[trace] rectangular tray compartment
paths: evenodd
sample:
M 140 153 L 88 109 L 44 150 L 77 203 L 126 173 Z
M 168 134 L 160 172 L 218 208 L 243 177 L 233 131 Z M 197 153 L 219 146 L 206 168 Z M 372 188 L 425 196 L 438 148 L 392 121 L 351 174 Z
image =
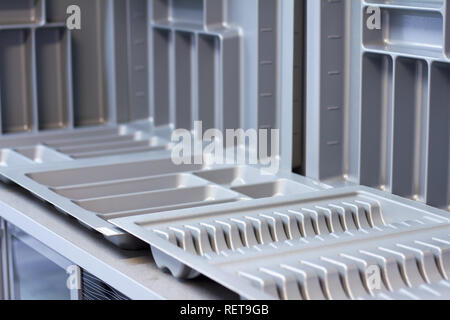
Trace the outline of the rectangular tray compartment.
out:
M 175 60 L 175 70 L 176 74 L 175 79 L 175 124 L 177 128 L 192 129 L 192 116 L 193 110 L 192 106 L 193 98 L 193 72 L 192 67 L 193 51 L 195 38 L 193 34 L 186 32 L 177 32 L 174 34 Z
M 136 178 L 144 176 L 161 175 L 173 173 L 178 173 L 190 171 L 195 171 L 201 169 L 202 165 L 174 165 L 170 159 L 165 159 L 161 160 L 153 160 L 120 164 L 116 164 L 104 165 L 81 168 L 63 170 L 59 170 L 28 174 L 32 180 L 49 187 L 60 187 L 73 185 L 112 181 L 121 179 Z
M 444 37 L 443 30 L 444 20 L 442 14 L 438 11 L 409 10 L 405 9 L 381 8 L 381 29 L 377 30 L 372 30 L 368 28 L 364 28 L 363 37 L 363 43 L 365 47 L 374 49 L 385 50 L 393 52 L 410 53 L 419 53 L 422 55 L 429 55 L 435 57 L 442 55 L 444 44 Z M 366 9 L 364 9 L 363 22 L 368 21 L 370 15 L 366 13 Z
M 2 166 L 7 167 L 13 164 L 14 165 L 24 166 L 31 165 L 33 162 L 28 158 L 10 149 L 1 149 L 0 152 L 0 166 Z
M 198 172 L 195 172 L 195 175 L 219 185 L 230 186 L 236 186 L 248 184 L 255 184 L 255 183 L 273 180 L 275 178 L 272 176 L 266 176 L 262 175 L 259 169 L 254 168 L 246 166 L 238 166 L 240 167 L 235 167 L 216 170 L 210 170 Z
M 445 55 L 448 59 L 450 56 L 450 6 L 449 6 L 447 1 L 446 0 L 444 4 L 443 2 L 444 10 L 444 21 L 445 27 L 444 34 L 445 40 L 444 46 L 445 44 Z
M 54 148 L 58 150 L 67 147 L 74 147 L 78 146 L 78 147 L 96 144 L 104 144 L 124 142 L 131 142 L 135 141 L 134 135 L 124 135 L 112 134 L 108 134 L 103 137 L 100 134 L 99 136 L 95 135 L 86 137 L 80 137 L 74 136 L 45 142 L 45 145 L 49 147 Z
M 392 128 L 390 124 L 393 118 L 393 103 L 392 99 L 393 87 L 393 62 L 391 57 L 386 55 L 378 55 L 369 53 L 363 55 L 362 84 L 361 123 L 362 130 L 361 135 L 360 168 L 360 180 L 362 184 L 369 186 L 387 190 L 390 188 L 391 156 L 390 151 L 392 132 Z
M 107 33 L 111 31 L 112 26 L 108 26 L 107 20 L 111 5 L 108 1 L 96 0 L 78 0 L 76 4 L 80 7 L 82 15 L 82 29 L 72 33 L 73 83 L 73 94 L 74 126 L 79 127 L 102 125 L 114 120 L 115 118 L 110 109 L 115 103 L 112 99 L 111 90 L 112 82 L 107 79 L 112 76 L 108 61 L 113 61 L 111 55 L 113 51 Z M 54 10 L 54 20 L 58 22 L 65 22 L 67 17 L 66 10 L 69 5 L 74 4 L 72 0 L 53 0 L 51 4 Z
M 200 274 L 207 276 L 248 299 L 355 299 L 372 296 L 376 290 L 386 291 L 422 285 L 434 281 L 444 280 L 440 270 L 450 271 L 445 252 L 449 251 L 448 239 L 450 224 L 445 212 L 415 202 L 363 187 L 351 187 L 323 191 L 312 194 L 271 199 L 264 199 L 185 210 L 128 217 L 110 220 L 116 225 L 150 244 L 156 262 L 159 267 L 170 271 L 174 276 L 182 278 L 193 278 Z M 375 266 L 387 277 L 378 290 L 367 286 L 369 266 Z M 429 258 L 426 264 L 423 259 L 425 255 Z
M 276 197 L 289 195 L 296 194 L 306 193 L 314 191 L 314 189 L 292 181 L 285 179 L 281 179 L 274 182 L 269 182 L 260 184 L 237 187 L 231 189 L 235 191 L 245 195 L 251 198 L 256 199 Z
M 208 184 L 207 182 L 190 174 L 178 174 L 176 175 L 154 177 L 147 177 L 132 179 L 128 179 L 105 183 L 97 183 L 79 186 L 70 186 L 51 189 L 56 193 L 73 200 L 78 200 L 111 196 L 130 193 L 149 192 L 167 189 L 190 188 Z
M 447 94 L 440 93 L 447 84 L 448 45 L 449 7 L 446 1 L 369 0 L 365 1 L 314 2 L 310 1 L 308 11 L 308 34 L 307 41 L 310 71 L 307 78 L 307 112 L 306 175 L 334 186 L 352 183 L 370 186 L 433 205 L 439 208 L 449 209 L 448 200 L 447 146 L 441 144 L 447 142 L 449 122 L 447 113 L 441 107 L 437 99 L 447 99 Z M 329 103 L 335 97 L 337 86 L 329 86 L 330 71 L 337 70 L 345 75 L 340 92 L 345 98 L 344 104 Z M 376 21 L 377 6 L 381 11 L 381 28 L 371 28 L 371 23 Z M 335 67 L 337 55 L 345 57 L 339 68 Z M 337 21 L 346 21 L 347 27 L 343 29 L 336 27 Z M 331 118 L 330 113 L 342 111 L 342 118 Z M 319 28 L 322 32 L 318 38 L 315 32 Z M 330 19 L 330 14 L 340 19 Z M 333 156 L 329 153 L 329 149 L 334 151 Z M 438 168 L 435 173 L 431 166 Z
M 167 146 L 148 146 L 148 143 L 144 143 L 144 146 L 134 146 L 119 148 L 111 150 L 99 151 L 95 151 L 83 153 L 70 154 L 70 157 L 74 159 L 82 159 L 95 158 L 111 156 L 116 156 L 130 154 L 135 154 L 151 152 L 167 150 Z
M 34 112 L 35 104 L 35 99 L 33 87 L 32 54 L 32 35 L 31 30 L 21 29 L 15 30 L 0 30 L 0 64 L 2 67 L 0 70 L 0 90 L 1 96 L 0 100 L 2 124 L 2 133 L 13 133 L 31 131 L 34 127 L 35 116 Z
M 157 0 L 153 1 L 154 5 L 153 10 L 153 18 L 158 22 L 164 22 L 173 21 L 181 23 L 202 25 L 203 19 L 203 0 L 176 0 L 172 1 L 166 0 Z
M 73 127 L 72 74 L 71 45 L 70 34 L 65 28 L 55 27 L 37 28 L 35 32 L 36 37 L 37 97 L 38 108 L 39 130 Z
M 45 0 L 5 0 L 0 2 L 0 28 L 3 26 L 25 25 L 34 25 L 39 24 L 44 22 L 45 17 L 44 6 Z
M 240 127 L 259 129 L 258 120 L 253 115 L 261 116 L 261 127 L 277 127 L 279 106 L 277 78 L 281 77 L 281 46 L 279 18 L 281 14 L 280 1 L 256 1 L 242 2 L 218 0 L 116 0 L 45 0 L 32 2 L 42 4 L 41 21 L 35 25 L 10 27 L 27 29 L 32 35 L 26 49 L 30 51 L 30 74 L 25 77 L 31 79 L 29 112 L 18 121 L 25 128 L 16 130 L 5 111 L 4 132 L 32 131 L 31 134 L 1 138 L 0 147 L 10 149 L 10 154 L 33 162 L 21 177 L 32 185 L 31 192 L 39 198 L 52 204 L 63 213 L 76 217 L 80 222 L 110 238 L 123 237 L 133 238 L 105 222 L 116 212 L 97 215 L 77 205 L 74 201 L 88 201 L 85 197 L 72 199 L 56 192 L 90 186 L 93 194 L 100 198 L 126 196 L 112 186 L 116 182 L 129 193 L 148 193 L 161 191 L 155 184 L 143 185 L 136 181 L 143 177 L 152 179 L 159 175 L 173 175 L 216 169 L 200 165 L 175 166 L 169 159 L 171 145 L 167 140 L 175 127 L 191 129 L 193 120 L 205 120 L 204 128 L 232 129 Z M 191 187 L 204 190 L 187 200 L 170 199 L 174 204 L 167 203 L 166 210 L 249 200 L 245 196 L 218 186 L 197 176 L 189 179 Z M 68 17 L 67 8 L 71 5 L 80 6 L 82 16 L 82 29 L 71 32 L 64 29 Z M 162 208 L 129 208 L 124 205 L 119 215 L 129 215 L 154 212 Z M 64 53 L 72 52 L 72 107 L 69 100 L 69 71 L 65 68 L 70 63 Z M 168 188 L 182 189 L 181 181 L 159 179 L 161 190 Z M 245 177 L 246 182 L 258 183 L 277 179 L 255 177 L 239 172 L 234 180 Z M 165 142 L 155 144 L 148 140 L 154 135 L 162 137 Z M 11 96 L 11 91 L 0 83 L 1 95 Z M 7 100 L 1 107 L 9 112 L 9 105 L 18 105 Z M 12 172 L 16 166 L 9 161 L 5 161 L 5 166 Z M 95 126 L 91 132 L 84 131 L 86 126 Z M 258 114 L 259 98 L 264 107 Z M 243 108 L 244 101 L 251 108 Z M 129 122 L 143 120 L 138 124 Z M 147 186 L 149 190 L 138 190 Z M 263 118 L 266 111 L 271 113 Z M 205 190 L 222 190 L 215 192 Z
M 214 201 L 238 198 L 240 195 L 226 189 L 215 186 L 203 186 L 183 189 L 164 191 L 147 192 L 136 194 L 116 196 L 87 200 L 79 200 L 74 203 L 85 209 L 96 213 L 107 214 L 137 210 L 141 209 L 162 208 L 161 211 L 166 207 L 174 206 L 192 203 L 197 203 L 207 201 Z
M 197 46 L 198 84 L 197 88 L 198 102 L 198 120 L 202 122 L 204 132 L 209 129 L 216 127 L 217 105 L 218 84 L 217 80 L 218 72 L 218 53 L 217 48 L 219 41 L 216 37 L 208 35 L 199 35 L 197 38 Z
M 15 149 L 16 152 L 37 163 L 47 163 L 72 160 L 71 158 L 52 149 L 45 146 L 37 146 L 35 147 L 27 147 L 23 148 Z
M 153 83 L 153 88 L 154 122 L 156 126 L 167 125 L 170 121 L 170 90 L 171 86 L 169 81 L 170 77 L 169 61 L 171 34 L 169 31 L 165 30 L 153 29 L 153 47 L 160 48 L 153 53 L 153 66 L 154 70 Z
M 153 19 L 159 23 L 165 23 L 169 22 L 200 27 L 204 26 L 206 27 L 219 25 L 225 22 L 224 7 L 224 0 L 175 0 L 171 1 L 167 0 L 157 0 L 153 2 Z
M 434 206 L 450 210 L 450 113 L 450 109 L 447 102 L 450 98 L 450 65 L 438 62 L 433 62 L 431 69 L 430 108 L 429 136 L 428 138 L 429 148 L 427 190 L 428 203 Z

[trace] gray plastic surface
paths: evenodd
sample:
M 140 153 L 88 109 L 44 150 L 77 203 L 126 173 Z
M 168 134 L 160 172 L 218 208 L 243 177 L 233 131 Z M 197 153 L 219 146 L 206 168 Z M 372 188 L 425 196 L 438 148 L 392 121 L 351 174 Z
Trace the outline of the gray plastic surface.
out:
M 43 23 L 45 20 L 45 0 L 15 0 L 13 1 L 2 1 L 0 4 L 0 22 L 1 28 L 14 28 L 18 25 L 37 25 Z
M 150 243 L 157 264 L 179 278 L 193 278 L 202 273 L 246 298 L 309 299 L 410 298 L 448 297 L 450 229 L 446 212 L 363 187 L 355 187 L 323 191 L 329 186 L 289 173 L 293 166 L 304 166 L 301 142 L 304 138 L 302 19 L 304 6 L 299 0 L 257 0 L 15 0 L 0 3 L 0 106 L 1 110 L 0 171 L 2 181 L 16 183 L 122 248 L 135 249 Z M 345 1 L 309 0 L 308 5 L 308 77 L 306 83 L 308 93 L 306 169 L 311 177 L 333 184 L 341 182 L 364 184 L 447 209 L 450 203 L 449 132 L 450 113 L 443 102 L 449 100 L 449 51 L 447 27 L 448 8 L 445 1 Z M 262 175 L 257 166 L 174 165 L 171 161 L 170 133 L 177 128 L 193 129 L 194 120 L 203 120 L 203 129 L 281 129 L 280 174 Z M 382 32 L 363 29 L 366 6 L 379 5 L 382 10 Z M 65 25 L 66 7 L 72 4 L 81 6 L 82 30 L 67 31 Z M 372 291 L 366 272 L 371 265 L 382 269 L 382 288 Z
M 4 149 L 3 162 L 0 172 L 4 180 L 17 183 L 44 201 L 53 204 L 59 211 L 74 217 L 86 226 L 101 233 L 109 240 L 123 248 L 135 248 L 140 246 L 134 237 L 111 225 L 108 221 L 114 218 L 168 211 L 177 211 L 186 208 L 194 208 L 224 203 L 237 202 L 270 197 L 308 193 L 326 187 L 311 180 L 282 171 L 276 175 L 263 175 L 258 167 L 248 167 L 192 165 L 175 165 L 171 160 L 169 151 L 133 153 L 125 155 L 120 154 L 115 156 L 79 159 L 75 160 L 69 157 L 56 157 L 53 153 L 64 155 L 52 149 L 41 146 L 39 150 L 31 149 Z M 16 161 L 16 157 L 22 161 L 14 165 L 7 165 L 11 161 Z M 48 144 L 57 146 L 61 143 L 49 140 Z M 52 159 L 46 161 L 45 156 Z
M 125 247 L 134 247 L 134 238 L 113 227 L 106 221 L 112 217 L 238 201 L 244 199 L 299 193 L 324 188 L 319 184 L 284 172 L 291 169 L 291 161 L 283 162 L 282 173 L 276 176 L 261 176 L 258 168 L 232 166 L 223 171 L 197 165 L 177 167 L 170 162 L 170 135 L 174 128 L 192 129 L 194 120 L 203 120 L 203 129 L 277 129 L 281 118 L 280 75 L 283 71 L 280 18 L 286 2 L 274 1 L 200 0 L 191 1 L 179 0 L 48 0 L 44 1 L 19 1 L 0 7 L 0 62 L 4 67 L 0 72 L 0 83 L 2 180 L 16 182 L 89 227 L 98 230 L 115 243 Z M 82 15 L 82 30 L 67 31 L 65 24 L 68 5 L 79 5 Z M 290 157 L 291 151 L 289 146 L 281 151 Z M 282 130 L 282 134 L 292 136 L 290 131 Z M 99 193 L 95 199 L 89 192 Z M 293 64 L 287 59 L 286 67 Z
M 174 128 L 192 129 L 194 120 L 203 120 L 203 131 L 210 128 L 227 129 L 278 129 L 282 117 L 291 110 L 291 101 L 286 105 L 281 98 L 280 87 L 281 74 L 292 68 L 294 62 L 280 58 L 286 54 L 282 46 L 280 16 L 292 6 L 292 2 L 250 0 L 245 2 L 234 0 L 189 1 L 179 0 L 75 0 L 22 1 L 4 5 L 2 13 L 10 11 L 9 16 L 29 15 L 35 18 L 34 23 L 12 23 L 0 20 L 0 61 L 4 67 L 0 73 L 1 134 L 26 133 L 33 139 L 44 131 L 57 129 L 72 130 L 87 126 L 106 126 L 147 120 L 146 130 L 158 129 L 166 132 L 166 138 Z M 68 5 L 78 5 L 82 13 L 82 29 L 70 32 L 64 28 Z M 286 156 L 282 162 L 283 169 L 291 169 L 291 147 L 288 142 L 281 150 Z M 121 152 L 148 151 L 148 146 L 140 142 L 125 148 Z M 285 142 L 292 141 L 292 133 L 288 128 L 280 130 Z M 112 154 L 99 152 L 85 155 L 93 157 Z M 294 29 L 282 34 L 294 35 Z M 288 80 L 283 88 L 293 86 Z M 78 152 L 70 156 L 77 159 Z
M 370 186 L 450 211 L 450 112 L 448 107 L 449 83 L 448 27 L 449 9 L 447 1 L 384 1 L 380 0 L 362 1 L 322 1 L 309 0 L 308 5 L 308 60 L 307 97 L 307 176 L 337 184 L 348 182 Z M 381 29 L 370 29 L 366 26 L 375 12 L 367 9 L 372 6 L 381 8 Z
M 450 225 L 446 212 L 365 187 L 348 187 L 274 199 L 252 200 L 237 204 L 224 204 L 206 208 L 190 208 L 185 210 L 120 218 L 110 221 L 151 245 L 153 255 L 158 266 L 171 272 L 174 276 L 189 279 L 204 274 L 248 299 L 355 299 L 366 298 L 428 284 L 437 284 L 441 281 L 449 279 Z M 380 287 L 370 287 L 371 265 L 380 269 Z

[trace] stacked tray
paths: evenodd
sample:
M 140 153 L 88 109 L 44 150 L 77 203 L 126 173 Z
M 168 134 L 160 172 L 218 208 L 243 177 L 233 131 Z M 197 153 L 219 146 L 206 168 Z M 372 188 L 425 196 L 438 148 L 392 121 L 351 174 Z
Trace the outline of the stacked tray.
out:
M 60 211 L 74 217 L 88 227 L 101 233 L 109 240 L 123 248 L 134 249 L 140 245 L 136 238 L 111 225 L 108 221 L 114 218 L 168 211 L 177 212 L 182 209 L 209 206 L 216 204 L 245 201 L 262 198 L 273 198 L 289 195 L 307 193 L 325 187 L 309 179 L 282 172 L 276 175 L 267 175 L 257 167 L 243 166 L 212 166 L 191 164 L 175 165 L 165 151 L 146 153 L 133 153 L 128 155 L 72 160 L 52 161 L 38 165 L 8 166 L 0 167 L 0 172 L 4 180 L 15 182 L 28 190 L 41 199 L 52 204 Z M 11 151 L 10 158 L 6 157 L 6 162 L 19 154 Z
M 330 1 L 326 2 L 310 0 L 308 4 L 308 43 L 310 59 L 308 78 L 307 128 L 308 134 L 306 167 L 308 176 L 325 181 L 332 181 L 337 185 L 341 182 L 351 182 L 376 188 L 450 211 L 450 110 L 447 103 L 450 91 L 449 18 L 449 7 L 447 1 L 397 1 L 381 0 L 359 1 Z M 373 7 L 380 9 L 379 27 L 372 25 L 376 12 Z
M 0 3 L 0 105 L 0 174 L 4 182 L 14 182 L 122 248 L 135 249 L 150 245 L 157 264 L 177 277 L 192 279 L 202 273 L 248 299 L 371 299 L 448 297 L 450 234 L 449 221 L 444 211 L 360 186 L 332 190 L 322 183 L 289 173 L 302 160 L 301 150 L 292 150 L 302 139 L 301 85 L 302 48 L 292 48 L 294 36 L 298 46 L 303 32 L 301 23 L 291 25 L 293 12 L 300 16 L 303 7 L 290 1 L 162 0 L 15 0 Z M 442 102 L 448 100 L 448 69 L 447 5 L 442 1 L 366 1 L 310 1 L 308 5 L 309 59 L 308 97 L 307 171 L 311 177 L 338 185 L 343 181 L 371 186 L 445 209 L 449 206 L 448 109 Z M 204 129 L 281 129 L 280 173 L 265 175 L 257 166 L 174 164 L 171 160 L 171 134 L 176 127 L 191 130 L 195 120 L 202 120 Z M 380 6 L 386 33 L 365 31 L 361 26 L 371 5 Z M 84 20 L 82 29 L 70 32 L 65 27 L 67 5 L 80 5 Z M 379 271 L 379 286 L 372 287 L 373 270 Z M 344 16 L 352 12 L 351 33 Z M 415 27 L 424 23 L 431 27 L 424 31 Z
M 202 273 L 248 299 L 353 299 L 394 296 L 400 290 L 420 290 L 421 286 L 431 285 L 442 286 L 441 282 L 449 280 L 450 272 L 450 221 L 445 212 L 364 187 L 349 187 L 275 199 L 254 200 L 236 204 L 225 204 L 204 208 L 192 208 L 178 211 L 126 217 L 110 220 L 113 224 L 133 234 L 151 245 L 154 257 L 159 267 L 181 278 L 193 278 Z M 371 287 L 371 269 L 379 270 L 379 287 Z M 441 289 L 448 296 L 445 284 Z
M 87 226 L 98 231 L 121 247 L 135 248 L 140 245 L 134 237 L 111 225 L 108 221 L 118 217 L 195 207 L 308 192 L 324 188 L 320 183 L 290 174 L 291 161 L 283 159 L 280 174 L 264 176 L 257 167 L 239 166 L 174 165 L 171 161 L 171 134 L 175 128 L 192 129 L 194 121 L 202 121 L 204 129 L 273 129 L 279 127 L 281 108 L 278 79 L 281 66 L 281 27 L 279 23 L 281 2 L 275 1 L 131 0 L 19 0 L 0 6 L 0 61 L 5 67 L 0 73 L 0 104 L 1 108 L 0 169 L 3 181 L 17 183 Z M 78 5 L 82 15 L 82 29 L 69 32 L 66 27 L 68 5 Z M 282 149 L 280 158 L 291 159 L 290 147 Z M 292 133 L 286 131 L 287 137 L 290 142 Z

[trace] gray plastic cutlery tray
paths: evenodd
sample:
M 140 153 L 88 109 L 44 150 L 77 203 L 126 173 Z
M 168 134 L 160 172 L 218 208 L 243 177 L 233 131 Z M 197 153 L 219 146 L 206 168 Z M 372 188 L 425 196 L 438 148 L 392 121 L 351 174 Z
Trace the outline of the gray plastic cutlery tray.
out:
M 325 187 L 311 180 L 288 173 L 281 173 L 269 176 L 262 173 L 259 168 L 247 166 L 235 166 L 175 165 L 166 152 L 138 153 L 128 155 L 72 160 L 63 159 L 38 165 L 25 164 L 31 160 L 10 149 L 4 157 L 4 163 L 22 158 L 24 166 L 0 167 L 0 172 L 4 180 L 14 182 L 25 188 L 41 199 L 54 205 L 59 211 L 74 217 L 88 227 L 101 233 L 109 240 L 123 248 L 133 249 L 139 247 L 139 242 L 131 235 L 111 225 L 108 221 L 115 218 L 166 211 L 176 211 L 183 209 L 262 198 L 273 198 L 287 195 L 307 193 Z
M 0 7 L 0 173 L 2 181 L 17 184 L 120 247 L 132 250 L 150 245 L 158 266 L 180 278 L 190 279 L 203 274 L 248 299 L 399 299 L 444 298 L 450 296 L 450 228 L 447 211 L 450 201 L 450 143 L 448 6 L 446 1 L 211 0 L 1 0 Z M 203 122 L 203 129 L 280 129 L 280 173 L 264 175 L 258 166 L 234 165 L 175 165 L 171 160 L 171 133 L 178 128 L 192 130 L 194 121 Z M 77 4 L 82 11 L 82 30 L 66 29 L 67 6 Z M 369 5 L 381 7 L 382 31 L 364 29 Z M 379 288 L 373 288 L 368 270 L 380 270 Z M 293 167 L 305 165 L 308 178 L 290 173 Z M 393 193 L 404 198 L 357 185 L 361 184 Z M 302 110 L 305 88 L 307 113 Z M 306 155 L 301 143 L 306 136 Z M 308 75 L 302 74 L 307 60 Z
M 313 192 L 309 194 L 218 205 L 210 207 L 119 218 L 111 222 L 151 245 L 154 258 L 160 268 L 170 271 L 175 277 L 192 278 L 202 273 L 248 299 L 351 299 L 368 298 L 449 280 L 450 264 L 450 223 L 445 212 L 364 187 L 350 187 Z M 368 271 L 372 265 L 380 269 L 380 288 L 371 288 Z
M 202 121 L 204 131 L 210 128 L 227 129 L 278 129 L 282 103 L 277 81 L 281 68 L 281 27 L 279 23 L 281 2 L 277 1 L 173 0 L 18 0 L 3 1 L 0 7 L 0 115 L 0 172 L 5 182 L 13 181 L 89 227 L 98 231 L 120 246 L 133 249 L 140 245 L 135 238 L 110 224 L 108 220 L 118 217 L 301 193 L 324 188 L 322 184 L 288 173 L 292 165 L 282 165 L 280 175 L 263 176 L 257 167 L 240 166 L 208 167 L 201 165 L 175 166 L 171 161 L 171 134 L 175 128 L 193 129 L 193 121 Z M 82 29 L 69 31 L 66 27 L 68 5 L 77 5 L 82 15 Z M 290 157 L 291 148 L 284 148 L 285 159 Z
M 450 210 L 450 116 L 449 100 L 450 84 L 449 26 L 450 8 L 447 0 L 425 1 L 387 0 L 345 1 L 309 0 L 307 4 L 309 70 L 307 78 L 307 121 L 306 174 L 315 179 L 337 182 L 351 182 L 372 187 L 425 203 L 446 210 Z M 374 6 L 380 10 L 379 28 L 374 23 Z

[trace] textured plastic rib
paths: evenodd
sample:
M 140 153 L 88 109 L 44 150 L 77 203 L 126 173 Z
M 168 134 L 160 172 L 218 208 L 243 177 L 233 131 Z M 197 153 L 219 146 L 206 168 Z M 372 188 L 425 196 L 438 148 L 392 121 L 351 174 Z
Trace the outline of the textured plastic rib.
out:
M 190 278 L 203 274 L 215 280 L 246 298 L 307 299 L 356 299 L 387 295 L 403 289 L 416 288 L 426 284 L 439 285 L 440 281 L 448 280 L 449 264 L 448 260 L 450 225 L 445 212 L 364 187 L 350 187 L 276 199 L 253 200 L 239 204 L 225 204 L 212 207 L 120 218 L 110 221 L 151 245 L 154 257 L 160 268 L 169 270 L 175 277 Z M 374 266 L 379 272 L 379 286 L 373 287 L 369 284 Z
M 314 71 L 310 71 L 308 80 L 309 92 L 307 129 L 310 139 L 307 143 L 307 175 L 322 180 L 348 181 L 381 189 L 404 197 L 421 201 L 436 207 L 450 210 L 450 162 L 449 158 L 450 112 L 446 102 L 449 90 L 448 19 L 449 8 L 446 1 L 309 1 L 308 17 L 310 26 L 308 38 L 311 55 L 320 56 L 320 59 L 311 60 Z M 369 7 L 378 7 L 380 11 L 380 29 L 367 27 L 376 11 Z M 315 74 L 321 74 L 318 80 Z

